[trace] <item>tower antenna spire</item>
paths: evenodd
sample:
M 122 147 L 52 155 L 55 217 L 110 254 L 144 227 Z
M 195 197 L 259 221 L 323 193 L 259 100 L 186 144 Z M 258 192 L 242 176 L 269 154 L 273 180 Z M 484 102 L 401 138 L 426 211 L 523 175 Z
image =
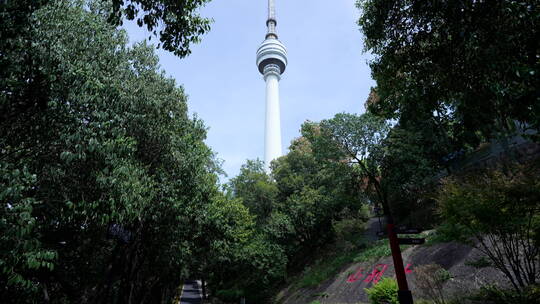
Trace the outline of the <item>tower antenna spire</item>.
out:
M 275 9 L 275 1 L 273 0 L 268 0 L 268 13 L 267 26 L 268 30 L 266 36 L 266 38 L 272 38 L 277 39 L 278 37 L 276 31 L 276 27 L 277 23 Z

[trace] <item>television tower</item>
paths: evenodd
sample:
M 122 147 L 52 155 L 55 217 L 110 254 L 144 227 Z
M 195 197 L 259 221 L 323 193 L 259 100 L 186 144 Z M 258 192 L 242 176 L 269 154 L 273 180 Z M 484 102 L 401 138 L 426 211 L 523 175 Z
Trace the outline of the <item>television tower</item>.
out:
M 268 0 L 268 18 L 266 22 L 267 28 L 267 33 L 264 40 L 257 51 L 257 57 L 256 61 L 259 72 L 263 75 L 266 83 L 266 106 L 265 129 L 265 164 L 267 172 L 269 171 L 270 162 L 282 155 L 280 119 L 279 94 L 279 81 L 287 65 L 287 54 L 285 46 L 279 41 L 276 31 L 277 20 L 275 14 L 275 0 Z

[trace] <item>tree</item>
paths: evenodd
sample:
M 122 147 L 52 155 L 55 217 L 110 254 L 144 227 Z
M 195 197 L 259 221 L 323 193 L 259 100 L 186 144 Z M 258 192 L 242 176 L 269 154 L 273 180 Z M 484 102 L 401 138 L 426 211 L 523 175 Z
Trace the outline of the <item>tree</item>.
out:
M 206 33 L 210 30 L 210 26 L 211 20 L 202 17 L 198 14 L 197 10 L 211 0 L 184 0 L 180 1 L 168 0 L 112 0 L 112 11 L 109 20 L 115 24 L 121 24 L 124 17 L 130 20 L 137 20 L 137 24 L 141 27 L 145 25 L 148 31 L 152 32 L 154 36 L 159 36 L 160 41 L 164 49 L 171 52 L 180 57 L 184 57 L 190 54 L 190 44 L 200 42 L 200 36 Z
M 0 167 L 2 183 L 0 187 L 0 266 L 0 296 L 4 301 L 22 303 L 44 302 L 55 303 L 151 303 L 171 300 L 184 274 L 193 270 L 188 267 L 190 255 L 198 245 L 194 236 L 209 205 L 216 203 L 218 190 L 213 153 L 204 143 L 206 132 L 202 122 L 187 115 L 187 99 L 182 89 L 160 71 L 153 49 L 143 43 L 128 48 L 126 34 L 107 22 L 108 14 L 98 5 L 67 1 L 51 2 L 40 7 L 30 7 L 21 35 L 2 42 L 3 61 L 7 63 L 0 92 L 2 119 L 0 123 Z
M 513 133 L 514 120 L 520 122 L 523 126 L 539 129 L 540 105 L 538 92 L 540 64 L 537 59 L 540 54 L 538 35 L 540 17 L 538 4 L 534 1 L 429 1 L 359 0 L 356 5 L 363 11 L 358 23 L 365 36 L 365 48 L 376 56 L 370 64 L 373 78 L 378 82 L 375 91 L 378 98 L 370 98 L 368 102 L 369 110 L 377 114 L 403 122 L 429 118 L 437 122 L 438 127 L 449 130 L 443 133 L 459 146 L 470 145 L 474 147 L 482 140 L 503 133 Z
M 4 25 L 0 30 L 0 49 L 2 53 L 0 60 L 0 91 L 4 93 L 0 100 L 0 123 L 7 125 L 17 124 L 19 128 L 10 135 L 23 134 L 32 135 L 41 132 L 23 123 L 18 125 L 17 121 L 33 120 L 42 115 L 44 109 L 48 107 L 47 97 L 50 93 L 49 81 L 56 76 L 43 74 L 43 64 L 60 64 L 43 58 L 34 52 L 36 48 L 32 44 L 36 38 L 34 14 L 42 7 L 52 2 L 48 0 L 33 1 L 3 1 L 0 5 L 0 23 Z M 80 0 L 74 0 L 67 2 L 63 1 L 61 5 L 57 4 L 58 9 L 69 10 L 70 6 L 86 4 L 86 7 L 102 15 L 112 24 L 120 24 L 124 17 L 130 20 L 137 18 L 140 25 L 146 24 L 148 29 L 159 35 L 164 48 L 182 57 L 188 55 L 190 44 L 198 41 L 199 37 L 208 31 L 210 21 L 201 17 L 196 13 L 199 7 L 208 2 L 207 0 L 168 1 L 153 1 L 141 0 L 129 1 L 115 0 L 111 2 L 107 0 L 86 1 Z M 165 26 L 164 30 L 156 32 L 160 26 Z M 61 39 L 61 34 L 53 39 Z M 28 129 L 21 129 L 24 125 Z
M 239 175 L 231 179 L 230 184 L 230 188 L 234 197 L 241 199 L 244 205 L 249 208 L 251 214 L 255 215 L 258 223 L 260 224 L 265 223 L 267 219 L 270 215 L 273 209 L 277 194 L 277 189 L 276 185 L 266 173 L 263 162 L 259 160 L 248 160 L 245 164 L 241 166 Z
M 212 200 L 210 204 L 205 204 L 203 212 L 198 212 L 195 224 L 194 238 L 195 242 L 189 261 L 192 276 L 201 278 L 209 282 L 214 290 L 217 291 L 225 285 L 238 282 L 232 282 L 228 279 L 235 276 L 243 263 L 242 251 L 248 246 L 253 238 L 254 230 L 254 225 L 253 216 L 249 214 L 249 210 L 237 199 L 231 199 L 220 192 L 217 197 Z
M 265 171 L 263 162 L 259 160 L 249 160 L 241 167 L 239 175 L 231 179 L 228 186 L 227 193 L 231 200 L 234 200 L 246 207 L 250 215 L 254 217 L 256 221 L 248 239 L 241 243 L 236 243 L 234 253 L 229 261 L 222 261 L 213 259 L 215 263 L 211 269 L 212 276 L 210 280 L 216 290 L 216 294 L 224 300 L 237 300 L 241 296 L 245 297 L 250 301 L 260 302 L 269 297 L 273 288 L 279 285 L 284 279 L 287 261 L 283 248 L 277 243 L 272 241 L 267 232 L 268 221 L 272 221 L 271 215 L 275 209 L 278 190 L 275 183 Z M 208 237 L 208 229 L 201 232 L 204 237 Z
M 200 42 L 200 37 L 210 30 L 211 19 L 200 17 L 198 10 L 211 0 L 185 0 L 181 1 L 163 0 L 100 0 L 96 1 L 80 0 L 74 0 L 73 3 L 80 3 L 85 2 L 89 5 L 100 5 L 100 10 L 108 16 L 108 22 L 114 25 L 121 25 L 125 19 L 130 20 L 136 20 L 139 27 L 146 26 L 146 28 L 153 36 L 158 37 L 164 49 L 171 52 L 180 57 L 185 57 L 191 53 L 190 48 L 191 44 Z M 5 26 L 3 30 L 3 47 L 9 47 L 14 44 L 24 42 L 25 37 L 20 35 L 26 31 L 28 25 L 28 17 L 42 6 L 51 2 L 50 0 L 28 1 L 5 1 L 0 3 L 1 21 Z
M 249 161 L 241 167 L 240 174 L 230 181 L 228 195 L 233 199 L 241 200 L 257 218 L 253 234 L 249 241 L 240 248 L 233 263 L 220 263 L 222 276 L 214 276 L 214 286 L 220 289 L 217 294 L 224 299 L 234 301 L 241 295 L 254 302 L 261 302 L 267 299 L 289 273 L 294 273 L 319 249 L 335 241 L 350 241 L 350 234 L 358 233 L 367 219 L 366 214 L 364 189 L 359 184 L 357 168 L 350 166 L 334 141 L 322 139 L 321 125 L 307 121 L 302 125 L 301 132 L 302 136 L 292 142 L 286 155 L 272 162 L 270 176 L 265 172 L 263 163 L 259 161 Z M 338 161 L 326 157 L 333 152 L 339 153 Z M 354 232 L 346 231 L 353 227 Z
M 327 120 L 323 120 L 320 124 L 320 129 L 321 135 L 315 142 L 313 150 L 320 154 L 320 157 L 334 162 L 345 163 L 356 169 L 355 183 L 364 191 L 373 193 L 375 200 L 386 208 L 388 204 L 388 194 L 381 180 L 381 160 L 383 155 L 382 144 L 386 137 L 390 129 L 390 125 L 382 119 L 368 113 L 360 115 L 342 113 L 336 114 L 334 118 Z
M 355 170 L 345 162 L 326 160 L 326 152 L 335 150 L 335 143 L 329 141 L 323 142 L 320 124 L 305 122 L 301 129 L 302 136 L 291 143 L 289 153 L 275 162 L 272 167 L 272 174 L 275 179 L 279 192 L 274 212 L 267 227 L 268 232 L 276 241 L 284 246 L 292 264 L 297 259 L 306 257 L 316 248 L 323 246 L 334 239 L 335 235 L 334 222 L 342 220 L 346 216 L 362 222 L 366 219 L 358 217 L 365 201 L 362 189 L 358 187 Z M 343 211 L 351 213 L 344 216 Z
M 538 162 L 529 164 L 510 164 L 502 169 L 487 169 L 477 172 L 471 172 L 447 179 L 440 191 L 438 198 L 443 216 L 449 223 L 458 227 L 463 227 L 462 241 L 469 243 L 481 251 L 491 260 L 492 264 L 506 276 L 517 291 L 524 290 L 527 286 L 536 284 L 540 277 L 540 185 L 538 179 L 540 173 Z
M 393 214 L 398 221 L 413 220 L 416 224 L 426 228 L 434 224 L 433 219 L 436 205 L 431 198 L 431 193 L 435 192 L 438 184 L 437 176 L 444 171 L 443 162 L 439 160 L 441 156 L 442 145 L 439 141 L 444 141 L 444 136 L 437 136 L 436 132 L 427 126 L 425 130 L 420 130 L 415 127 L 407 127 L 397 124 L 389 132 L 387 137 L 382 143 L 381 149 L 383 153 L 380 163 L 380 172 L 381 180 L 388 195 L 388 202 L 392 207 Z

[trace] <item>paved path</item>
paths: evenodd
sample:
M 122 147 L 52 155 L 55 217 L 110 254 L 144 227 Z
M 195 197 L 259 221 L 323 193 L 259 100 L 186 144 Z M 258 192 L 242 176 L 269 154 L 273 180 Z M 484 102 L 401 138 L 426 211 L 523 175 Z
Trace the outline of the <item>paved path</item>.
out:
M 377 234 L 380 230 L 385 231 L 386 229 L 386 221 L 384 217 L 383 216 L 380 220 L 381 222 L 379 223 L 379 219 L 378 217 L 374 217 L 369 219 L 366 225 L 366 230 L 364 233 L 365 239 L 370 242 L 379 240 L 380 239 Z
M 200 285 L 197 281 L 193 280 L 186 280 L 184 283 L 182 295 L 179 304 L 202 304 Z

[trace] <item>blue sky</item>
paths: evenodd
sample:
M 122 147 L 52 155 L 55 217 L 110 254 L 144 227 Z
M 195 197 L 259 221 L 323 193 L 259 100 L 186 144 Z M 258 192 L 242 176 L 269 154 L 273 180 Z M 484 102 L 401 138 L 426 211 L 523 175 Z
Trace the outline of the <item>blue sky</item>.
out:
M 201 15 L 215 19 L 211 31 L 202 38 L 202 42 L 192 46 L 192 53 L 188 58 L 180 59 L 162 50 L 158 51 L 162 68 L 184 88 L 189 97 L 189 109 L 205 122 L 209 129 L 207 143 L 224 162 L 223 167 L 229 178 L 238 174 L 240 166 L 248 159 L 264 158 L 264 132 L 265 84 L 255 65 L 255 56 L 257 48 L 264 39 L 267 0 L 214 0 L 201 10 Z M 290 141 L 299 136 L 299 128 L 305 120 L 317 121 L 331 117 L 339 112 L 362 113 L 369 90 L 374 85 L 367 62 L 370 54 L 363 53 L 363 38 L 356 23 L 360 14 L 353 0 L 276 0 L 277 20 L 277 30 L 280 40 L 287 46 L 289 63 L 280 83 L 280 98 L 283 153 L 287 152 Z M 147 37 L 147 33 L 131 23 L 126 25 L 131 42 L 139 41 Z

